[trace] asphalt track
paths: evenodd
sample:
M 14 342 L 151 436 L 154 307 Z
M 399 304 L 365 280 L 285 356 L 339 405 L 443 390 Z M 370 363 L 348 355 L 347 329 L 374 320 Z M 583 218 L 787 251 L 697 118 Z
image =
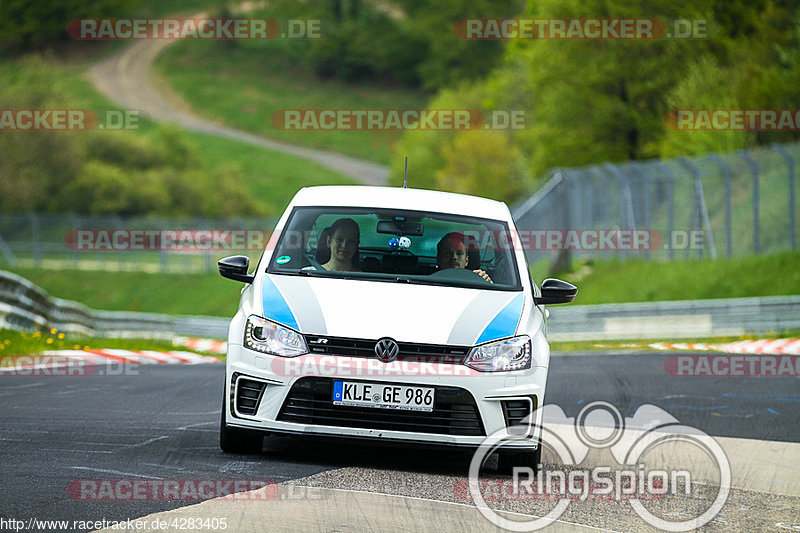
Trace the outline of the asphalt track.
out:
M 463 491 L 470 453 L 388 447 L 313 439 L 267 438 L 263 453 L 249 456 L 225 455 L 218 448 L 219 411 L 224 375 L 222 363 L 193 366 L 153 365 L 138 367 L 135 375 L 0 377 L 3 414 L 0 418 L 0 476 L 4 481 L 0 500 L 0 530 L 9 529 L 7 519 L 27 520 L 120 521 L 145 517 L 185 517 L 226 518 L 229 531 L 311 530 L 336 531 L 394 530 L 399 531 L 496 530 L 475 509 Z M 682 422 L 724 439 L 734 476 L 733 489 L 721 514 L 705 528 L 712 531 L 783 530 L 800 527 L 797 463 L 800 434 L 800 393 L 797 378 L 689 378 L 669 376 L 664 370 L 665 353 L 553 357 L 546 400 L 559 405 L 568 416 L 574 416 L 588 403 L 607 400 L 627 416 L 642 404 L 655 404 Z M 76 479 L 155 479 L 270 480 L 280 484 L 280 496 L 270 501 L 87 501 L 71 497 L 66 488 Z M 550 530 L 652 531 L 624 502 L 594 501 L 571 505 Z M 509 513 L 545 514 L 541 504 L 512 503 L 503 508 Z M 683 513 L 706 500 L 698 497 L 660 502 Z

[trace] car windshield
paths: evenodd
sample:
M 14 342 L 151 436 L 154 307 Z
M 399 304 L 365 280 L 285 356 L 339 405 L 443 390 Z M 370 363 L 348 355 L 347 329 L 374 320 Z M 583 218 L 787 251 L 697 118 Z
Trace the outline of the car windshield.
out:
M 292 211 L 267 269 L 269 273 L 399 282 L 466 287 L 494 290 L 521 290 L 517 266 L 507 223 L 503 221 L 466 216 L 420 211 L 368 208 L 317 207 L 297 207 Z

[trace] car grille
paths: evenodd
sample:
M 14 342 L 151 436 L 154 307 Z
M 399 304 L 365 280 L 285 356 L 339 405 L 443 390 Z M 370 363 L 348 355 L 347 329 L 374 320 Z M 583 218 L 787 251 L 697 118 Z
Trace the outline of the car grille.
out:
M 377 340 L 339 337 L 333 337 L 305 335 L 306 343 L 311 353 L 339 356 L 362 357 L 376 358 L 375 347 Z M 431 362 L 455 364 L 461 364 L 469 351 L 470 347 L 462 346 L 398 342 L 399 351 L 397 360 L 410 360 L 422 362 Z
M 252 416 L 256 414 L 263 393 L 266 387 L 266 383 L 246 378 L 241 378 L 236 381 L 236 410 L 238 414 Z
M 281 421 L 314 425 L 402 431 L 467 436 L 483 436 L 485 432 L 474 398 L 467 390 L 455 387 L 435 386 L 435 399 L 433 412 L 426 412 L 334 405 L 332 401 L 333 393 L 333 380 L 329 378 L 308 377 L 297 380 L 291 389 L 276 419 Z

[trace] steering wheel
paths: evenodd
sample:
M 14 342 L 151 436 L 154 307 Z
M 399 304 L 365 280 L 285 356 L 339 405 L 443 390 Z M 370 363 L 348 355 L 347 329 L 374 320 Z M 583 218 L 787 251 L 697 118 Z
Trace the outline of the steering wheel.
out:
M 467 268 L 459 268 L 451 268 L 438 270 L 430 275 L 432 277 L 436 277 L 452 279 L 454 281 L 474 281 L 476 278 L 485 283 L 490 283 L 478 274 Z

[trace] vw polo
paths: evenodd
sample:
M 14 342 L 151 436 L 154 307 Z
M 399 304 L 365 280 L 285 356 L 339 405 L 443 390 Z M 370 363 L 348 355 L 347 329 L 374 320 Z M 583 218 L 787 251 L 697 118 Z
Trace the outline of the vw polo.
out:
M 225 385 L 219 441 L 224 452 L 260 452 L 265 434 L 316 435 L 475 447 L 496 430 L 526 431 L 529 437 L 502 450 L 501 459 L 538 465 L 540 453 L 537 407 L 543 405 L 549 362 L 549 347 L 545 337 L 546 304 L 572 302 L 578 290 L 569 283 L 548 278 L 540 288 L 531 280 L 523 249 L 515 240 L 516 227 L 505 203 L 471 196 L 404 188 L 366 187 L 313 187 L 300 190 L 285 211 L 252 274 L 247 256 L 231 256 L 218 262 L 221 276 L 245 283 L 237 311 L 229 326 Z

